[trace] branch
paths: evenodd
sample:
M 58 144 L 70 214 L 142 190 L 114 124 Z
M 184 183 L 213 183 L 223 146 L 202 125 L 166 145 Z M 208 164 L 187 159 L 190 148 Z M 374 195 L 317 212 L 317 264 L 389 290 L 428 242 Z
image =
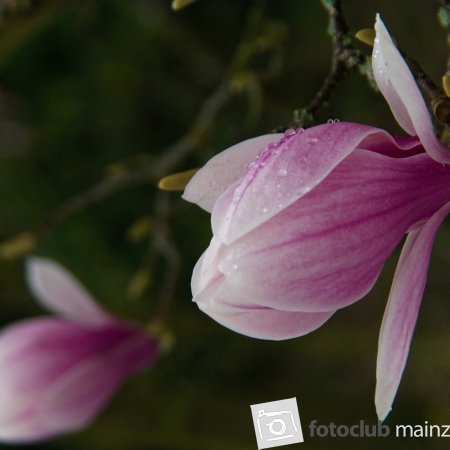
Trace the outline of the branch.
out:
M 231 97 L 245 92 L 236 88 L 234 81 L 247 67 L 254 57 L 266 49 L 254 44 L 254 40 L 262 37 L 256 33 L 262 22 L 257 6 L 250 13 L 246 31 L 242 40 L 238 45 L 228 69 L 219 85 L 204 101 L 187 132 L 173 144 L 166 148 L 158 158 L 147 155 L 142 157 L 120 162 L 112 167 L 108 174 L 94 185 L 70 198 L 50 212 L 38 226 L 0 244 L 0 258 L 14 258 L 22 255 L 30 251 L 37 246 L 38 242 L 78 212 L 111 196 L 115 193 L 135 185 L 146 183 L 154 184 L 165 175 L 173 171 L 175 166 L 181 162 L 187 155 L 203 144 L 218 114 Z
M 320 0 L 328 13 L 329 18 L 328 31 L 332 39 L 332 54 L 331 58 L 330 71 L 324 80 L 321 87 L 307 106 L 294 111 L 291 127 L 302 127 L 312 122 L 317 111 L 328 103 L 338 83 L 348 74 L 354 71 L 357 67 L 365 62 L 365 58 L 357 48 L 353 46 L 351 36 L 343 15 L 341 0 Z

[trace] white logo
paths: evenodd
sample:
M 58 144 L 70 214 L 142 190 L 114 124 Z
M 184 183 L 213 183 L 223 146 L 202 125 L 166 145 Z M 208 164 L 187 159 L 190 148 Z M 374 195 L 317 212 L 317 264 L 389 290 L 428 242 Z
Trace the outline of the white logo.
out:
M 272 402 L 251 405 L 252 414 L 258 446 L 258 450 L 304 442 L 296 398 L 291 398 Z

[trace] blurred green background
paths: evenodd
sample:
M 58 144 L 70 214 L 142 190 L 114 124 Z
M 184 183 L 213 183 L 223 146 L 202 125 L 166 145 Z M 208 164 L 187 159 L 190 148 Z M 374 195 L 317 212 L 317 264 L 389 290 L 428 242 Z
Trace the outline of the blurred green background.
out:
M 158 160 L 167 148 L 189 129 L 193 117 L 227 72 L 233 53 L 246 30 L 249 14 L 256 3 L 262 4 L 258 31 L 269 42 L 240 76 L 244 86 L 217 114 L 200 146 L 171 168 L 173 172 L 200 166 L 212 155 L 246 137 L 263 134 L 290 121 L 293 109 L 304 106 L 318 89 L 329 68 L 331 45 L 326 31 L 327 16 L 318 0 L 288 0 L 260 2 L 233 0 L 200 0 L 179 13 L 171 12 L 169 0 L 15 1 L 1 1 L 0 47 L 0 239 L 5 240 L 39 225 L 55 207 L 98 182 L 122 161 Z M 126 237 L 129 227 L 146 216 L 157 223 L 155 204 L 170 208 L 166 223 L 171 241 L 182 258 L 168 324 L 176 339 L 172 351 L 148 371 L 128 381 L 97 421 L 81 432 L 27 448 L 48 449 L 256 450 L 256 444 L 249 405 L 297 396 L 307 449 L 381 449 L 448 449 L 446 439 L 310 439 L 307 432 L 309 422 L 348 424 L 377 422 L 373 402 L 378 331 L 398 255 L 397 251 L 387 264 L 375 288 L 364 300 L 338 313 L 319 330 L 303 338 L 282 342 L 268 342 L 242 337 L 213 322 L 192 303 L 189 285 L 192 268 L 210 240 L 209 216 L 194 205 L 185 204 L 177 193 L 160 195 L 153 181 L 126 188 L 73 216 L 42 239 L 34 253 L 56 259 L 68 267 L 112 312 L 147 323 L 159 309 L 165 274 L 173 268 L 154 252 L 152 234 L 136 243 Z M 426 293 L 409 360 L 388 424 L 450 424 L 450 280 L 450 229 L 448 221 L 441 228 L 435 244 Z M 447 52 L 445 33 L 436 19 L 438 1 L 343 0 L 348 25 L 355 30 L 372 26 L 376 11 L 380 12 L 399 45 L 437 81 L 445 71 Z M 384 100 L 356 73 L 340 84 L 328 108 L 321 110 L 316 123 L 332 118 L 371 124 L 399 132 Z M 34 303 L 24 282 L 23 260 L 0 261 L 0 320 L 5 324 L 43 313 Z M 129 287 L 142 265 L 153 267 L 152 277 L 141 296 L 129 296 Z M 246 85 L 243 80 L 265 71 L 269 75 Z

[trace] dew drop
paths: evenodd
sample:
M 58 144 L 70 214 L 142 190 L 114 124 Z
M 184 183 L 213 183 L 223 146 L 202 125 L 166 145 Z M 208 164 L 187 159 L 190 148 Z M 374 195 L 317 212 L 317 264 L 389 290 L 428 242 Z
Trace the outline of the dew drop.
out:
M 268 212 L 268 208 L 266 207 L 265 206 L 262 210 L 262 211 L 264 214 Z
M 277 205 L 278 209 L 282 209 L 284 205 L 280 203 L 280 204 Z
M 232 266 L 234 270 L 237 270 L 238 268 L 238 264 L 233 264 L 233 266 Z
M 277 173 L 277 175 L 281 177 L 285 177 L 287 174 L 287 170 L 285 169 L 279 169 Z
M 291 128 L 287 129 L 284 133 L 284 137 L 287 138 L 288 138 L 296 134 L 296 131 L 294 129 Z
M 301 127 L 297 128 L 296 132 L 298 133 L 302 133 L 305 132 L 305 129 Z
M 306 142 L 310 144 L 314 144 L 318 142 L 318 139 L 316 138 L 308 138 L 307 137 Z
M 331 118 L 327 120 L 327 123 L 330 124 L 334 123 L 334 119 L 331 119 Z
M 333 120 L 333 123 L 340 123 L 340 119 L 336 118 Z

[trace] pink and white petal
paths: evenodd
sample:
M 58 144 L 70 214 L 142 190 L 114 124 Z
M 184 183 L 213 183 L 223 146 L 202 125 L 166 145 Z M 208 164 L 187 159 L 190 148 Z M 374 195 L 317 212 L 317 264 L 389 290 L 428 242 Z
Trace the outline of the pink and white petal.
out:
M 41 424 L 36 414 L 35 410 L 30 409 L 14 417 L 7 425 L 3 424 L 0 427 L 0 442 L 6 442 L 16 444 L 35 443 L 52 437 L 53 433 L 49 432 L 48 428 Z
M 104 346 L 92 337 L 91 332 L 87 334 L 80 326 L 60 319 L 34 319 L 8 327 L 0 335 L 0 435 L 13 437 L 17 433 L 16 439 L 33 439 L 34 433 L 41 433 L 42 429 L 35 423 L 33 411 L 38 404 L 42 393 L 60 376 L 82 358 L 90 353 L 103 350 Z
M 425 286 L 432 247 L 436 232 L 444 219 L 450 212 L 450 202 L 448 202 L 434 214 L 428 222 L 420 229 L 410 232 L 403 248 L 397 268 L 382 323 L 380 333 L 377 363 L 377 381 L 375 397 L 375 402 L 379 420 L 384 420 L 389 413 L 403 374 Z
M 74 323 L 58 319 L 34 319 L 9 327 L 0 334 L 0 389 L 2 393 L 0 405 L 0 429 L 3 419 L 11 416 L 16 408 L 21 408 L 46 389 L 63 374 L 81 361 L 94 355 L 101 354 L 133 335 L 135 331 L 127 327 L 111 326 L 100 329 L 84 328 Z M 11 398 L 11 405 L 5 398 Z
M 370 290 L 389 255 L 411 226 L 428 218 L 450 198 L 450 166 L 443 167 L 424 154 L 395 159 L 365 150 L 356 150 L 339 164 L 328 177 L 313 190 L 266 223 L 226 247 L 218 268 L 225 276 L 231 288 L 248 298 L 256 298 L 259 305 L 290 311 L 318 312 L 336 310 L 359 300 Z
M 84 325 L 95 325 L 104 324 L 113 320 L 111 316 L 98 306 L 95 300 L 76 278 L 58 263 L 49 259 L 36 257 L 32 257 L 27 260 L 27 281 L 30 289 L 40 303 L 47 309 L 56 313 L 61 316 Z
M 359 146 L 366 148 L 373 146 L 380 146 L 383 142 L 393 146 L 394 139 L 384 131 L 364 125 L 340 122 L 340 123 L 319 125 L 282 139 L 277 144 L 267 147 L 256 162 L 248 171 L 245 177 L 224 192 L 216 202 L 212 215 L 212 225 L 214 234 L 222 240 L 225 244 L 229 244 L 278 214 L 314 188 L 343 160 Z
M 244 300 L 237 294 L 231 291 L 223 276 L 217 278 L 194 299 L 200 309 L 220 324 L 238 333 L 254 338 L 272 340 L 284 340 L 308 334 L 321 326 L 333 315 L 335 311 L 320 313 L 288 312 L 256 305 L 257 299 Z
M 155 359 L 158 348 L 156 340 L 129 326 L 113 326 L 100 329 L 83 328 L 76 324 L 58 319 L 36 319 L 11 327 L 0 335 L 0 429 L 0 439 L 16 442 L 23 442 L 42 439 L 81 426 L 83 420 L 88 421 L 123 378 L 147 365 Z M 80 390 L 85 394 L 77 396 L 79 403 L 74 404 L 73 396 L 79 395 Z M 70 392 L 65 392 L 65 396 L 59 397 L 67 384 Z M 63 409 L 71 405 L 77 408 L 72 411 Z M 87 373 L 94 378 L 90 382 Z M 84 385 L 77 386 L 78 381 Z
M 223 254 L 225 247 L 223 243 L 213 236 L 209 246 L 199 259 L 194 268 L 191 280 L 191 289 L 194 297 L 220 273 L 218 268 L 221 255 Z
M 450 164 L 450 150 L 439 141 L 435 134 L 430 114 L 420 91 L 409 68 L 393 42 L 379 15 L 377 14 L 375 23 L 376 37 L 373 50 L 372 64 L 375 79 L 379 88 L 389 105 L 399 125 L 410 135 L 417 135 L 428 154 L 436 161 L 445 164 Z
M 243 141 L 221 152 L 208 161 L 206 165 L 199 170 L 191 180 L 186 187 L 182 198 L 190 202 L 195 203 L 210 213 L 218 197 L 232 184 L 247 173 L 249 164 L 256 159 L 258 153 L 268 145 L 278 141 L 282 136 L 282 134 L 268 134 Z
M 112 346 L 108 352 L 96 355 L 75 367 L 63 377 L 49 390 L 43 399 L 39 411 L 39 418 L 46 427 L 56 433 L 72 431 L 84 426 L 93 420 L 104 407 L 114 393 L 128 376 L 144 368 L 155 360 L 158 352 L 159 346 L 156 340 L 137 329 L 132 335 L 117 346 Z
M 57 383 L 52 388 L 42 400 L 38 412 L 39 422 L 47 429 L 48 433 L 58 434 L 76 430 L 84 426 L 94 419 L 120 385 L 124 378 L 123 370 L 107 366 L 102 358 L 93 358 L 76 367 Z

